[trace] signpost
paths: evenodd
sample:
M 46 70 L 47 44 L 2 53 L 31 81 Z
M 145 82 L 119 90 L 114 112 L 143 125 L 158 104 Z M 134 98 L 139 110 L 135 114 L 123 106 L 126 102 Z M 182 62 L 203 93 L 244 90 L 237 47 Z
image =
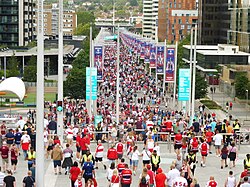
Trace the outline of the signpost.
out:
M 189 101 L 190 91 L 190 69 L 179 69 L 179 78 L 178 95 L 178 101 Z
M 86 70 L 86 100 L 90 100 L 90 96 L 92 101 L 97 99 L 97 68 L 93 68 L 87 67 Z M 90 91 L 91 89 L 92 93 L 90 95 Z

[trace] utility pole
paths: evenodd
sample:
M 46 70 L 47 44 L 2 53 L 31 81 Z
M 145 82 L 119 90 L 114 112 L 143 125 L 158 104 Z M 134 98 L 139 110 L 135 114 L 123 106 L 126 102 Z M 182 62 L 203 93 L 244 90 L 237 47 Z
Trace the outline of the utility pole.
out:
M 57 127 L 57 132 L 59 135 L 60 141 L 63 142 L 63 134 L 64 136 L 63 127 L 63 0 L 59 0 L 59 30 L 58 37 L 59 35 L 58 42 L 58 52 L 59 50 L 58 57 L 58 101 L 61 102 L 62 108 L 62 109 L 60 112 L 58 109 L 57 114 L 57 123 L 58 129 Z
M 44 133 L 43 135 L 44 127 L 44 25 L 43 21 L 44 17 L 43 16 L 43 0 L 38 0 L 38 17 L 37 38 L 37 96 L 36 107 L 37 112 L 36 129 L 36 148 L 37 152 L 36 157 L 36 182 L 38 187 L 44 187 L 44 142 L 42 141 L 44 138 Z

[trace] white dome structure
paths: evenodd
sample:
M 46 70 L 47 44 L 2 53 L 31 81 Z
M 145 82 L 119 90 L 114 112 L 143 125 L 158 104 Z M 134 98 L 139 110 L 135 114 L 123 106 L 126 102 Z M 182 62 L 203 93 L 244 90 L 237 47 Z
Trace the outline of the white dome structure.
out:
M 23 81 L 19 78 L 15 77 L 11 77 L 6 79 L 0 83 L 0 91 L 12 92 L 13 93 L 17 95 L 20 101 L 22 101 L 25 95 L 26 90 L 25 89 L 25 85 Z

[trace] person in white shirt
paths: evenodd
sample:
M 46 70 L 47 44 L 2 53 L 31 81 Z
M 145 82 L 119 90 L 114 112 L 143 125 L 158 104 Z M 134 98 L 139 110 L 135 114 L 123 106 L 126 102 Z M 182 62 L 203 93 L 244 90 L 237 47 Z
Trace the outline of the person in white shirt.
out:
M 180 173 L 179 170 L 176 169 L 174 164 L 173 163 L 170 167 L 170 171 L 168 172 L 166 176 L 167 176 L 167 182 L 168 186 L 172 187 L 173 185 L 174 180 L 178 177 L 180 177 Z
M 246 177 L 248 176 L 244 177 L 243 181 L 244 183 L 239 186 L 241 187 L 250 187 L 250 185 L 248 181 L 248 177 Z
M 6 175 L 2 172 L 1 171 L 1 166 L 0 168 L 0 186 L 3 186 L 4 183 L 3 180 L 5 176 Z
M 102 145 L 101 140 L 98 140 L 98 145 L 95 152 L 96 169 L 98 169 L 98 162 L 100 162 L 104 167 L 104 169 L 106 169 L 106 165 L 104 164 L 103 163 L 104 146 Z
M 140 154 L 141 155 L 137 148 L 139 147 L 135 146 L 134 147 L 132 152 L 131 161 L 132 159 L 133 171 L 134 175 L 136 175 L 136 170 L 138 166 L 139 158 Z
M 220 157 L 221 151 L 221 147 L 223 139 L 223 137 L 220 133 L 219 135 L 219 131 L 217 130 L 216 129 L 216 134 L 213 138 L 216 151 L 216 155 L 219 157 Z
M 67 137 L 67 143 L 71 146 L 73 142 L 73 137 L 74 133 L 73 128 L 71 125 L 70 127 L 66 129 L 65 133 L 67 134 L 66 139 Z
M 236 179 L 233 175 L 233 171 L 229 171 L 229 175 L 226 180 L 225 183 L 225 187 L 236 187 Z
M 160 147 L 157 142 L 155 142 L 154 149 L 152 149 L 157 151 L 157 155 L 160 156 Z
M 143 149 L 142 154 L 143 165 L 144 167 L 148 164 L 150 164 L 151 153 L 148 149 L 147 147 Z
M 181 174 L 181 176 L 175 178 L 173 182 L 173 187 L 187 187 L 188 185 L 188 183 L 186 179 L 184 178 L 185 174 L 183 171 Z

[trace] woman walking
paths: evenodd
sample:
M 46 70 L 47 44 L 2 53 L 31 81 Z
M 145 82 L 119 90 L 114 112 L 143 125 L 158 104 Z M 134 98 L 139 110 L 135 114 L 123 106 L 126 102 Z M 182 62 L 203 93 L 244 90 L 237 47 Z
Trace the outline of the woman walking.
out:
M 65 148 L 63 152 L 64 156 L 64 160 L 62 166 L 62 168 L 65 168 L 65 174 L 66 176 L 69 172 L 70 168 L 71 167 L 73 163 L 72 164 L 73 151 L 68 147 L 71 145 L 67 144 L 66 145 L 66 150 Z
M 78 163 L 75 161 L 69 172 L 70 173 L 69 177 L 71 181 L 71 187 L 76 187 L 74 185 L 78 177 L 81 173 L 81 171 L 79 167 L 78 168 Z
M 132 161 L 133 169 L 133 174 L 136 175 L 136 171 L 138 166 L 139 158 L 140 154 L 141 155 L 139 151 L 136 149 L 139 147 L 135 146 L 134 146 L 132 154 L 132 159 L 131 157 Z
M 223 169 L 224 165 L 225 162 L 225 167 L 228 167 L 227 163 L 228 151 L 229 153 L 227 145 L 225 144 L 221 150 L 221 169 Z
M 235 167 L 235 161 L 237 157 L 238 151 L 236 146 L 235 148 L 235 142 L 232 142 L 230 147 L 229 148 L 229 152 L 228 157 L 230 160 L 230 169 L 233 167 Z

